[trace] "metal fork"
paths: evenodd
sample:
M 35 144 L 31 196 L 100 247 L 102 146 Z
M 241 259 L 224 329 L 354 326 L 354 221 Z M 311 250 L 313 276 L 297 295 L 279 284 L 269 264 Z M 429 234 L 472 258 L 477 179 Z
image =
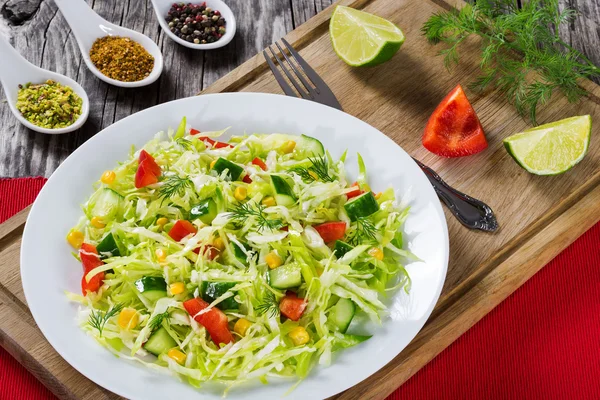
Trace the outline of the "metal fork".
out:
M 276 80 L 286 95 L 294 97 L 300 97 L 326 105 L 343 111 L 339 102 L 331 90 L 313 69 L 285 39 L 281 40 L 291 56 L 288 56 L 282 47 L 276 42 L 275 44 L 282 56 L 281 58 L 271 46 L 267 47 L 273 57 L 295 89 L 291 87 L 280 72 L 265 49 L 263 54 Z M 486 204 L 451 187 L 434 171 L 419 161 L 413 158 L 413 159 L 426 175 L 439 197 L 457 219 L 468 228 L 492 232 L 498 228 L 498 224 L 492 209 Z

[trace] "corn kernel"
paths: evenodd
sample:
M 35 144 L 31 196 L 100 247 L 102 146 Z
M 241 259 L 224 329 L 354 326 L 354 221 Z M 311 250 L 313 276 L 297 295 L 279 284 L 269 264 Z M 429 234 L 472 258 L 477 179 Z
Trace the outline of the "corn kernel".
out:
M 268 207 L 275 206 L 276 204 L 274 197 L 270 196 L 268 196 L 264 198 L 261 203 L 265 206 Z
M 109 185 L 115 181 L 116 175 L 114 171 L 112 171 L 108 170 L 104 172 L 101 177 L 101 182 Z
M 223 251 L 225 248 L 225 244 L 222 238 L 218 237 L 214 239 L 212 245 L 220 251 Z
M 103 228 L 107 225 L 106 224 L 102 222 L 101 218 L 97 217 L 93 217 L 90 222 L 93 227 L 98 228 Z
M 136 327 L 139 321 L 139 316 L 136 310 L 132 308 L 124 308 L 120 313 L 118 319 L 118 324 L 121 328 L 125 330 L 129 330 Z
M 71 246 L 77 249 L 78 249 L 82 246 L 84 239 L 84 234 L 79 231 L 75 230 L 70 232 L 67 236 L 67 240 Z
M 297 346 L 305 344 L 310 340 L 310 337 L 308 333 L 304 327 L 300 326 L 298 326 L 291 330 L 288 334 L 293 343 Z
M 213 169 L 214 165 L 216 164 L 217 160 L 213 160 L 210 164 L 210 169 Z
M 244 187 L 237 187 L 234 192 L 234 197 L 239 201 L 246 199 L 247 195 L 247 189 Z
M 157 249 L 155 252 L 157 258 L 159 262 L 164 262 L 166 259 L 167 254 L 166 254 L 165 250 L 161 249 Z
M 167 355 L 178 363 L 180 364 L 184 364 L 187 356 L 182 352 L 175 348 L 173 348 L 168 351 Z
M 234 331 L 240 335 L 241 336 L 245 336 L 246 333 L 249 328 L 252 324 L 251 322 L 243 318 L 241 318 L 235 323 L 234 327 Z
M 287 141 L 283 144 L 282 149 L 283 153 L 287 154 L 291 153 L 295 149 L 296 143 L 295 141 Z
M 170 285 L 170 288 L 171 294 L 176 295 L 183 293 L 185 289 L 185 284 L 182 282 L 175 282 Z
M 162 218 L 158 218 L 156 222 L 157 225 L 163 227 L 168 223 L 168 219 L 164 217 L 160 217 Z
M 274 252 L 271 252 L 267 254 L 265 258 L 266 262 L 270 269 L 273 269 L 277 268 L 282 265 L 283 262 L 281 258 L 278 254 Z
M 316 181 L 320 180 L 319 179 L 318 175 L 313 171 L 312 170 L 308 170 L 308 174 Z
M 376 199 L 379 199 L 381 197 L 382 193 L 380 192 L 378 192 L 378 193 L 374 195 L 375 200 Z
M 380 249 L 376 247 L 372 247 L 367 253 L 376 259 L 381 261 L 384 257 L 383 251 Z

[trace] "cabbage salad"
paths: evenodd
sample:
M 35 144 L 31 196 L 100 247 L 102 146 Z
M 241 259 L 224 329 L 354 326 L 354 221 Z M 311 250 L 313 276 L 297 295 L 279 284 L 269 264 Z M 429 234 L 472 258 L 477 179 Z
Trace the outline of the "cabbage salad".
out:
M 103 174 L 92 195 L 83 206 L 84 215 L 67 235 L 67 241 L 79 251 L 75 255 L 83 267 L 82 294 L 67 293 L 68 297 L 82 305 L 79 316 L 82 329 L 115 354 L 176 375 L 197 387 L 210 380 L 230 387 L 256 378 L 266 384 L 268 377 L 297 378 L 299 383 L 315 365 L 330 365 L 334 352 L 357 345 L 371 337 L 354 333 L 352 322 L 359 314 L 379 323 L 386 309 L 381 300 L 390 291 L 410 288 L 410 280 L 402 262 L 414 257 L 404 249 L 401 228 L 409 210 L 399 206 L 392 188 L 376 193 L 370 190 L 365 164 L 358 154 L 359 173 L 356 182 L 347 181 L 344 167 L 346 152 L 336 161 L 317 139 L 304 135 L 258 134 L 235 136 L 220 142 L 223 132 L 203 132 L 187 127 L 185 117 L 177 130 L 158 134 L 140 150 L 131 149 L 130 158 Z

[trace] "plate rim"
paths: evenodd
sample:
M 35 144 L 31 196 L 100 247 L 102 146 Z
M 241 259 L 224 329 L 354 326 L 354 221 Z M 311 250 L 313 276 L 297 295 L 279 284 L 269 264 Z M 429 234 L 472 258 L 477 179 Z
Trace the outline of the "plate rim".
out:
M 206 94 L 178 99 L 152 106 L 129 115 L 107 126 L 88 139 L 67 157 L 52 174 L 37 196 L 32 206 L 26 221 L 22 236 L 23 240 L 19 257 L 21 281 L 27 305 L 39 329 L 44 337 L 52 347 L 71 367 L 94 383 L 111 392 L 127 398 L 135 398 L 125 391 L 116 388 L 104 379 L 86 371 L 84 366 L 67 355 L 68 352 L 59 350 L 46 333 L 47 328 L 42 328 L 36 317 L 37 311 L 34 312 L 31 306 L 33 297 L 28 292 L 24 271 L 25 249 L 30 247 L 27 240 L 27 233 L 32 230 L 30 221 L 42 206 L 41 199 L 53 184 L 62 169 L 66 168 L 66 161 L 76 153 L 83 151 L 99 140 L 101 136 L 106 135 L 105 131 L 117 129 L 121 126 L 127 124 L 130 119 L 138 114 L 147 113 L 170 104 L 196 101 L 200 98 L 223 97 L 276 97 L 281 99 L 311 103 L 321 107 L 326 107 L 353 119 L 355 123 L 364 124 L 381 134 L 390 144 L 398 148 L 410 158 L 410 162 L 414 164 L 422 180 L 427 181 L 427 177 L 410 156 L 403 148 L 384 133 L 370 124 L 346 112 L 318 103 L 303 99 L 276 94 L 256 92 L 228 92 Z M 442 269 L 438 286 L 435 290 L 433 300 L 429 305 L 415 334 L 409 341 L 410 344 L 421 331 L 439 300 L 447 275 L 449 260 L 449 233 L 445 216 L 441 204 L 430 184 L 427 190 L 438 200 L 433 202 L 435 210 L 440 218 L 444 246 Z M 358 385 L 379 371 L 387 365 L 408 346 L 408 344 L 397 353 L 385 358 L 385 362 L 376 370 L 366 374 L 349 386 L 344 383 L 344 388 L 325 395 L 329 397 L 341 393 Z M 148 140 L 154 137 L 149 134 Z M 183 381 L 177 384 L 186 385 Z M 202 389 L 197 392 L 202 395 Z M 175 382 L 177 377 L 172 377 Z M 229 396 L 235 396 L 232 392 Z M 119 362 L 130 362 L 120 360 Z

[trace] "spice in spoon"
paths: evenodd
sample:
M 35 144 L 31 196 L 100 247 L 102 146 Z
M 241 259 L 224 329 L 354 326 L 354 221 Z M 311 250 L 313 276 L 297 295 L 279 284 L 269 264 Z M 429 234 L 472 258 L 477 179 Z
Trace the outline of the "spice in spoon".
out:
M 81 116 L 83 100 L 73 91 L 71 87 L 62 85 L 52 80 L 48 80 L 44 83 L 36 84 L 28 83 L 24 85 L 19 85 L 16 107 L 21 113 L 24 118 L 35 125 L 45 128 L 52 129 L 64 128 L 71 125 Z
M 134 82 L 142 80 L 149 76 L 154 67 L 154 57 L 141 45 L 137 42 L 127 37 L 111 36 L 106 36 L 100 38 L 95 41 L 90 50 L 90 57 L 92 62 L 101 73 L 110 78 L 124 82 Z
M 213 43 L 219 40 L 226 32 L 226 22 L 219 11 L 206 6 L 205 2 L 200 4 L 184 3 L 173 3 L 165 18 L 171 31 L 178 37 L 188 42 L 196 44 L 202 44 Z

